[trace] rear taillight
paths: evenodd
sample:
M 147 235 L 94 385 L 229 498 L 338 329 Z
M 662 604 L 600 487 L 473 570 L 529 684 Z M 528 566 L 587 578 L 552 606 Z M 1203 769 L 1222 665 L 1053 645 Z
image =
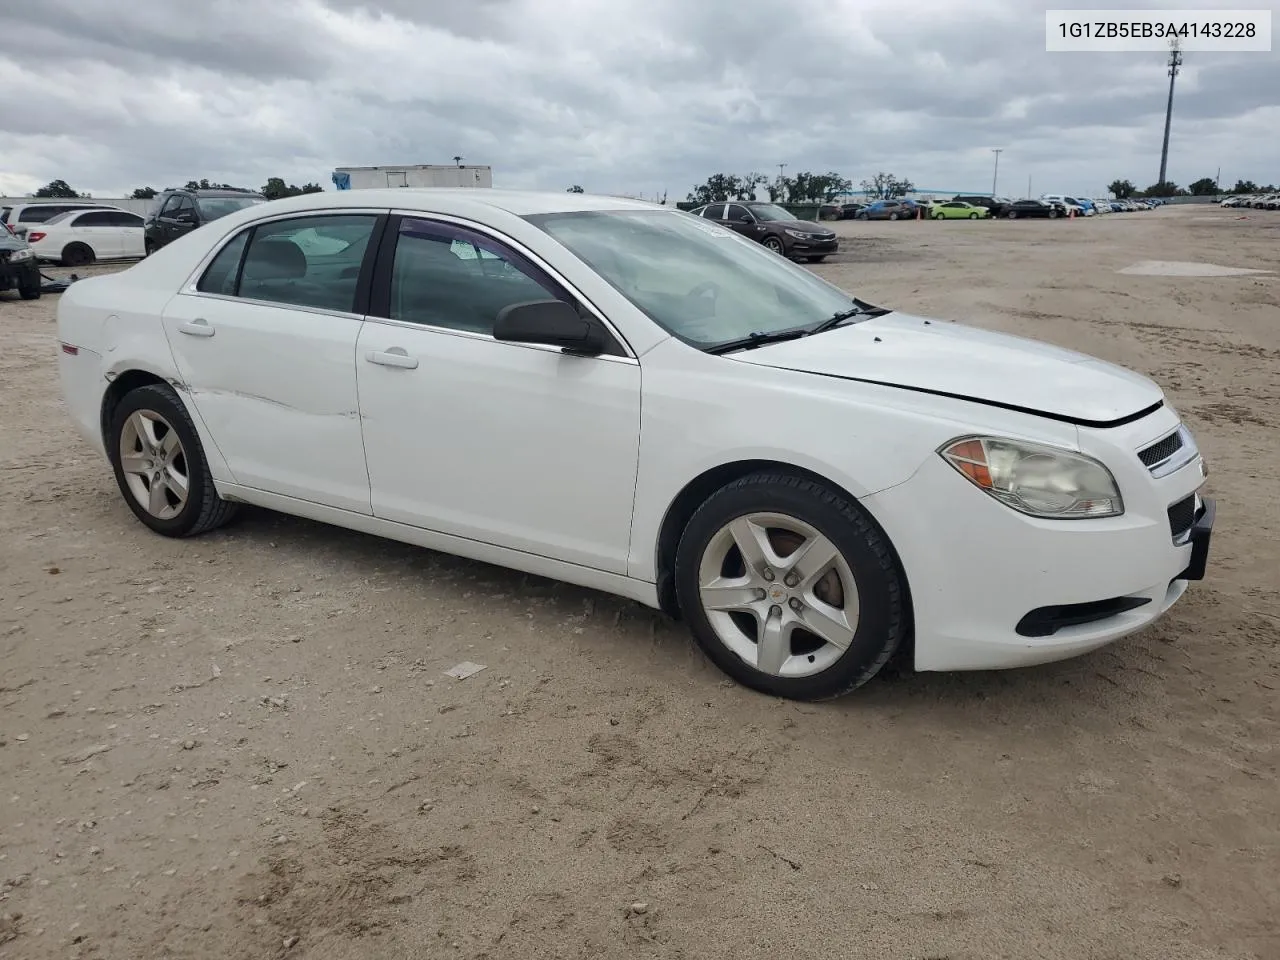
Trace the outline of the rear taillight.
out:
M 29 232 L 26 238 L 29 243 L 34 243 L 43 239 L 47 234 L 43 232 Z

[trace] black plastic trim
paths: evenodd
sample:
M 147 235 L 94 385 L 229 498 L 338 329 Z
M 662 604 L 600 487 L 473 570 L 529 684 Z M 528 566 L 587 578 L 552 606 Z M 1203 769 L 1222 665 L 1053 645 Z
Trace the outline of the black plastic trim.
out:
M 1151 603 L 1150 597 L 1119 597 L 1109 599 L 1082 603 L 1042 607 L 1031 611 L 1020 620 L 1015 629 L 1018 634 L 1025 637 L 1050 637 L 1063 627 L 1080 625 L 1100 621 Z
M 1192 550 L 1189 564 L 1175 579 L 1194 581 L 1203 580 L 1205 576 L 1212 531 L 1216 516 L 1216 501 L 1211 498 L 1202 498 L 1202 507 L 1191 529 L 1189 540 Z

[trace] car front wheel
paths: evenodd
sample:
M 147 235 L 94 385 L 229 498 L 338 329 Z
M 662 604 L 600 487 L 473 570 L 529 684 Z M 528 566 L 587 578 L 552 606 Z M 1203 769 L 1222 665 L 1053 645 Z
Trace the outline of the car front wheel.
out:
M 119 488 L 134 515 L 153 531 L 169 537 L 192 537 L 227 523 L 234 515 L 239 505 L 221 499 L 216 492 L 201 443 L 190 416 L 176 392 L 167 385 L 156 384 L 140 387 L 126 394 L 113 412 L 107 446 Z
M 773 235 L 769 235 L 762 241 L 764 246 L 779 255 L 784 255 L 784 245 L 781 239 Z
M 854 501 L 812 480 L 781 473 L 753 473 L 722 488 L 702 505 L 690 520 L 678 548 L 675 577 L 679 602 L 697 643 L 718 667 L 745 686 L 773 695 L 799 700 L 828 699 L 851 691 L 874 677 L 898 648 L 906 633 L 909 617 L 904 579 L 884 534 Z

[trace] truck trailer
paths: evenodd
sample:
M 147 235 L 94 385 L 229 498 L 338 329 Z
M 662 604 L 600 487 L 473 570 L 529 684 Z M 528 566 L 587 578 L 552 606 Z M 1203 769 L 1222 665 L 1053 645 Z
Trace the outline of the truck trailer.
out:
M 492 187 L 492 171 L 490 166 L 470 165 L 423 165 L 340 167 L 332 172 L 332 180 L 337 190 L 396 187 Z

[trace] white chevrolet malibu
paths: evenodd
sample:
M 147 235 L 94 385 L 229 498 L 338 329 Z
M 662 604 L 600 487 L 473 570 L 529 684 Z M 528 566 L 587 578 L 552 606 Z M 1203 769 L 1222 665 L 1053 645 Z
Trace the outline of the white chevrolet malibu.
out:
M 734 232 L 672 209 L 623 199 L 486 190 L 396 189 L 313 194 L 254 206 L 195 230 L 122 273 L 77 281 L 62 297 L 58 313 L 61 383 L 74 424 L 111 465 L 124 501 L 151 531 L 176 538 L 212 530 L 247 503 L 615 593 L 683 618 L 706 655 L 740 683 L 783 697 L 817 700 L 858 688 L 898 652 L 919 670 L 1006 669 L 1088 652 L 1151 623 L 1204 574 L 1214 510 L 1197 446 L 1155 383 L 1125 369 L 1048 345 L 872 306 Z

